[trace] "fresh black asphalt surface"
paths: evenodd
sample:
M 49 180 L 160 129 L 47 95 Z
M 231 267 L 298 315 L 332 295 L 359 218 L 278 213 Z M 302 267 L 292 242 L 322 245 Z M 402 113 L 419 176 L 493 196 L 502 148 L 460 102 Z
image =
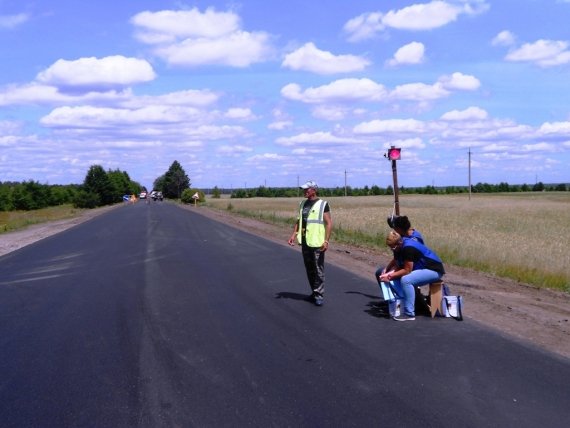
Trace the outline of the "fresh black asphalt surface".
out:
M 328 263 L 325 305 L 317 308 L 307 299 L 308 289 L 299 249 L 274 243 L 209 219 L 196 208 L 188 210 L 166 202 L 122 206 L 75 227 L 0 258 L 0 427 L 513 427 L 567 427 L 570 419 L 570 361 L 500 335 L 468 319 L 470 302 L 466 302 L 466 321 L 420 317 L 414 322 L 399 323 L 381 317 L 370 305 L 379 301 L 372 268 L 368 280 Z

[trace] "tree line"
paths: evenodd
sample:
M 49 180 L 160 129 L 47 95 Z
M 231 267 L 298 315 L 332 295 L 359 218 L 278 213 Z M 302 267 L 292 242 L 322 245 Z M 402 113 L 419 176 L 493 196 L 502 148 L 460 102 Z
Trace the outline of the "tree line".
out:
M 88 170 L 82 184 L 56 185 L 42 184 L 33 180 L 21 182 L 0 182 L 0 211 L 33 210 L 67 204 L 71 204 L 77 208 L 93 208 L 122 202 L 124 196 L 139 195 L 150 190 L 138 182 L 131 179 L 128 173 L 119 169 L 106 171 L 101 165 L 92 165 Z M 180 199 L 188 203 L 193 202 L 192 196 L 198 191 L 200 200 L 204 200 L 204 193 L 196 189 L 190 189 L 190 179 L 178 161 L 174 161 L 168 170 L 154 181 L 152 190 L 161 191 L 164 197 L 174 199 Z
M 570 190 L 570 186 L 564 183 L 547 185 L 541 182 L 539 182 L 531 186 L 526 184 L 518 185 L 510 185 L 507 183 L 491 184 L 487 183 L 481 183 L 471 186 L 471 193 L 477 193 L 534 192 L 539 191 L 566 191 Z M 246 188 L 231 190 L 221 189 L 216 186 L 209 193 L 215 198 L 219 198 L 224 193 L 229 193 L 232 198 L 271 197 L 297 197 L 301 194 L 298 188 L 294 187 L 287 187 L 273 188 L 262 186 L 257 188 L 245 189 Z M 348 187 L 319 188 L 319 195 L 324 197 L 339 196 L 369 196 L 390 195 L 394 195 L 394 189 L 391 185 L 383 188 L 376 185 L 359 188 Z M 398 188 L 400 194 L 448 194 L 469 193 L 469 186 L 451 186 L 437 187 L 428 185 L 423 187 L 408 187 L 402 186 Z
M 197 202 L 205 201 L 205 192 L 191 187 L 190 179 L 179 162 L 175 160 L 164 174 L 154 180 L 153 189 L 149 189 L 137 182 L 132 180 L 127 172 L 118 170 L 105 170 L 101 165 L 94 165 L 90 167 L 82 184 L 56 185 L 41 184 L 37 181 L 11 182 L 0 182 L 0 211 L 31 210 L 72 203 L 76 208 L 92 208 L 121 202 L 124 195 L 136 195 L 153 190 L 162 192 L 165 198 L 178 199 L 185 203 L 193 203 L 196 193 L 198 197 Z M 225 193 L 230 193 L 232 198 L 271 197 L 298 197 L 303 195 L 297 187 L 266 187 L 235 189 L 222 189 L 217 186 L 205 191 L 216 199 Z M 565 183 L 553 184 L 546 184 L 539 182 L 533 185 L 510 185 L 504 181 L 498 184 L 478 183 L 470 188 L 472 193 L 559 191 L 570 191 L 570 185 Z M 360 188 L 347 187 L 319 188 L 319 194 L 324 197 L 339 196 L 361 196 L 394 195 L 393 186 L 381 187 L 374 185 Z M 437 187 L 433 186 L 415 187 L 406 187 L 402 186 L 398 189 L 400 194 L 453 194 L 470 192 L 468 186 L 455 186 Z

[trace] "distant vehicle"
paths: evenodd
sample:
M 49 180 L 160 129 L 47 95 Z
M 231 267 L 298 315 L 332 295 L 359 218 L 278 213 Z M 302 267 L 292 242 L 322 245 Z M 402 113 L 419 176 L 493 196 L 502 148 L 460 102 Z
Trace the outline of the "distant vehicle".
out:
M 150 195 L 150 196 L 153 200 L 154 201 L 158 200 L 162 201 L 163 200 L 163 196 L 162 192 L 153 190 Z
M 139 196 L 140 199 L 146 199 L 147 197 L 147 192 L 141 192 Z

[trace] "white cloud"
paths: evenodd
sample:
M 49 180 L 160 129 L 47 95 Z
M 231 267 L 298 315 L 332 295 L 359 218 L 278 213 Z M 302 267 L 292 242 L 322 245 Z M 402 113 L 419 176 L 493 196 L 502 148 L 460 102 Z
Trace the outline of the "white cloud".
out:
M 476 107 L 470 107 L 461 111 L 457 110 L 453 110 L 442 115 L 441 118 L 442 120 L 453 121 L 478 120 L 484 120 L 488 119 L 488 113 L 484 110 L 480 108 Z
M 24 13 L 20 13 L 13 15 L 0 15 L 0 29 L 6 29 L 11 30 L 24 23 L 29 19 L 28 15 Z
M 176 39 L 195 38 L 220 38 L 228 35 L 240 29 L 240 20 L 239 16 L 232 12 L 219 12 L 212 8 L 208 8 L 205 12 L 201 13 L 196 7 L 190 10 L 182 10 L 176 11 L 166 10 L 155 12 L 146 11 L 137 14 L 131 18 L 131 23 L 137 27 L 137 31 L 136 36 L 143 42 L 148 43 L 153 40 L 162 40 L 175 41 Z
M 286 129 L 292 126 L 294 122 L 290 121 L 285 120 L 287 121 L 276 121 L 271 123 L 266 127 L 269 129 L 273 130 L 277 130 L 277 131 Z
M 252 33 L 240 31 L 223 38 L 207 39 L 208 38 L 188 39 L 178 43 L 156 48 L 154 53 L 171 65 L 192 67 L 209 64 L 214 65 L 225 65 L 240 68 L 244 68 L 256 63 L 264 61 L 270 56 L 269 37 L 266 33 Z
M 392 59 L 386 63 L 390 66 L 395 66 L 409 64 L 419 64 L 424 61 L 425 47 L 422 43 L 418 42 L 413 42 L 403 46 L 397 50 Z
M 414 137 L 416 138 L 403 139 L 395 140 L 388 142 L 383 146 L 386 148 L 390 148 L 388 147 L 393 146 L 408 149 L 422 149 L 426 147 L 426 145 L 420 137 Z
M 40 123 L 49 127 L 90 128 L 105 128 L 117 126 L 129 126 L 152 123 L 155 124 L 177 123 L 186 122 L 201 115 L 197 109 L 190 107 L 184 107 L 150 106 L 132 110 L 112 108 L 87 106 L 72 107 L 64 106 L 55 109 L 41 119 Z
M 5 105 L 19 105 L 32 104 L 41 105 L 64 104 L 79 104 L 89 102 L 97 103 L 102 102 L 120 102 L 132 97 L 130 90 L 117 91 L 111 90 L 104 92 L 89 92 L 81 94 L 67 93 L 61 93 L 56 87 L 43 85 L 34 83 L 23 85 L 13 85 L 9 86 L 2 92 L 0 92 L 0 106 Z
M 394 99 L 421 101 L 429 101 L 439 99 L 447 96 L 451 93 L 445 89 L 442 84 L 436 83 L 432 85 L 428 85 L 423 83 L 411 83 L 397 86 L 395 89 L 390 92 L 390 97 Z
M 313 43 L 307 43 L 288 55 L 287 54 L 281 66 L 295 70 L 299 70 L 308 71 L 323 75 L 339 73 L 348 73 L 362 70 L 370 64 L 369 60 L 353 55 L 334 55 L 330 52 L 318 49 Z
M 241 30 L 241 21 L 238 15 L 232 12 L 219 12 L 210 7 L 204 13 L 195 8 L 187 11 L 177 11 L 143 12 L 136 15 L 130 20 L 137 30 L 135 36 L 141 42 L 154 46 L 153 52 L 169 64 L 177 66 L 193 67 L 203 65 L 223 65 L 241 68 L 266 60 L 271 56 L 273 51 L 270 42 L 270 36 L 263 32 L 249 32 Z
M 540 142 L 541 143 L 530 144 L 526 144 L 522 145 L 522 149 L 523 151 L 532 152 L 555 152 L 558 150 L 556 145 L 550 143 Z
M 159 105 L 174 106 L 178 105 L 183 106 L 195 106 L 204 107 L 213 104 L 220 99 L 220 95 L 209 90 L 193 90 L 188 90 L 178 91 L 155 96 L 142 95 L 137 97 L 133 96 L 123 102 L 119 103 L 122 107 L 134 108 L 138 108 L 151 105 Z
M 516 39 L 514 34 L 509 31 L 504 30 L 506 31 L 502 31 L 493 38 L 492 43 L 493 46 L 510 46 L 514 44 Z
M 266 161 L 281 161 L 289 159 L 285 156 L 274 153 L 267 153 L 263 154 L 257 155 L 247 158 L 247 161 L 252 162 L 261 161 L 265 162 Z
M 430 30 L 442 27 L 457 20 L 461 14 L 472 15 L 482 13 L 489 9 L 489 5 L 483 1 L 463 1 L 456 4 L 449 1 L 441 1 L 437 0 L 432 2 L 411 5 L 398 10 L 391 10 L 384 14 L 380 12 L 365 13 L 349 20 L 344 26 L 344 30 L 348 35 L 348 40 L 354 42 L 372 38 L 386 28 L 414 31 Z
M 516 62 L 529 62 L 534 63 L 542 67 L 550 67 L 570 63 L 570 52 L 568 49 L 568 42 L 564 41 L 557 41 L 541 39 L 533 43 L 527 43 L 521 46 L 521 47 L 510 52 L 506 56 L 504 60 Z
M 242 145 L 223 145 L 216 149 L 216 152 L 221 154 L 228 155 L 237 155 L 250 152 L 254 150 L 250 147 Z
M 429 3 L 412 5 L 396 11 L 392 10 L 387 13 L 383 19 L 383 22 L 386 26 L 398 29 L 415 30 L 428 30 L 444 26 L 456 20 L 459 15 L 466 10 L 452 4 L 442 1 L 433 1 Z
M 447 75 L 441 77 L 438 81 L 442 84 L 445 89 L 454 90 L 466 90 L 470 91 L 475 90 L 479 88 L 481 84 L 479 80 L 475 77 L 470 75 L 466 75 L 459 72 L 454 72 L 451 76 Z
M 278 138 L 276 141 L 277 144 L 285 146 L 292 146 L 300 144 L 343 144 L 352 143 L 358 141 L 353 138 L 339 137 L 334 135 L 329 132 L 316 132 L 314 133 L 302 133 L 292 137 L 286 137 Z
M 391 133 L 420 133 L 425 130 L 425 126 L 424 122 L 414 119 L 391 119 L 387 120 L 375 120 L 368 122 L 366 122 L 356 125 L 353 130 L 355 134 L 368 134 Z
M 225 117 L 230 119 L 247 120 L 247 121 L 256 119 L 256 117 L 251 110 L 252 109 L 246 108 L 229 108 L 224 115 Z
M 373 13 L 366 13 L 351 19 L 345 24 L 343 28 L 345 32 L 349 34 L 348 40 L 352 42 L 356 42 L 374 37 L 376 33 L 382 31 L 385 27 L 382 22 L 383 14 L 378 12 Z
M 72 61 L 60 59 L 47 69 L 39 73 L 36 78 L 40 82 L 49 85 L 64 87 L 93 87 L 126 86 L 151 81 L 157 76 L 151 65 L 144 60 L 117 55 L 99 59 L 94 57 L 82 58 Z
M 329 121 L 338 121 L 343 120 L 346 116 L 347 112 L 347 108 L 339 106 L 319 105 L 312 109 L 312 113 L 313 117 Z
M 376 83 L 369 79 L 364 78 L 360 79 L 351 78 L 349 79 L 340 79 L 329 84 L 315 88 L 307 88 L 304 92 L 298 84 L 289 84 L 281 89 L 281 94 L 286 98 L 307 103 L 319 103 L 335 101 L 343 102 L 344 101 L 380 101 L 386 98 L 387 93 L 383 85 Z
M 538 133 L 545 135 L 550 135 L 554 134 L 559 135 L 570 135 L 570 122 L 546 122 L 539 127 Z

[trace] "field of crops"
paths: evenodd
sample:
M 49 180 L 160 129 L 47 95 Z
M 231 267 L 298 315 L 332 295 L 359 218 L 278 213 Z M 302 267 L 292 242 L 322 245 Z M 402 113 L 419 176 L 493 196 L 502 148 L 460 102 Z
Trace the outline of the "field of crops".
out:
M 570 291 L 570 192 L 533 192 L 532 193 L 472 194 L 470 200 L 467 194 L 455 195 L 401 195 L 399 199 L 400 214 L 409 216 L 413 226 L 423 234 L 427 244 L 438 253 L 445 263 L 474 268 L 539 286 Z M 329 198 L 334 225 L 332 239 L 357 245 L 384 248 L 384 238 L 389 229 L 385 218 L 393 212 L 394 196 L 372 196 L 368 197 L 343 197 Z M 298 204 L 301 199 L 277 198 L 225 199 L 207 199 L 208 206 L 273 222 L 293 224 Z

